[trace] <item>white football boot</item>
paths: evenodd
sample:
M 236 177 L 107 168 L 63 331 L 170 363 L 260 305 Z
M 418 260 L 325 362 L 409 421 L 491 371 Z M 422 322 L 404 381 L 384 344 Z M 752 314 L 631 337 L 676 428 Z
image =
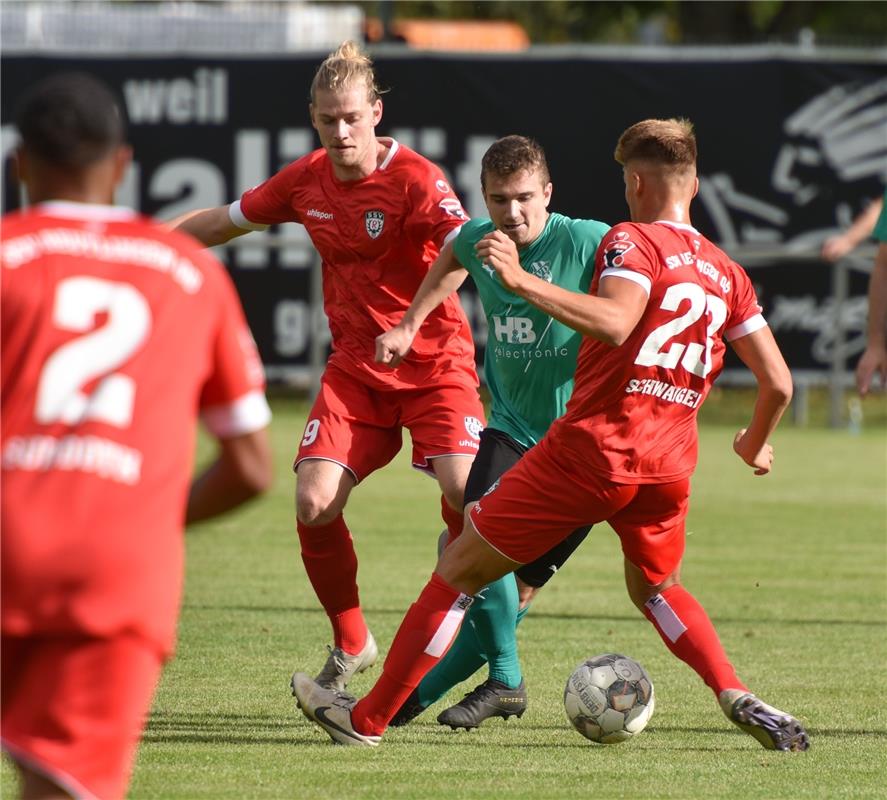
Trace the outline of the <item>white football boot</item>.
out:
M 372 666 L 378 658 L 378 650 L 377 645 L 371 632 L 367 631 L 367 637 L 365 645 L 359 653 L 353 655 L 345 652 L 340 648 L 328 647 L 329 655 L 323 668 L 314 679 L 321 687 L 340 692 L 344 692 L 353 677 Z

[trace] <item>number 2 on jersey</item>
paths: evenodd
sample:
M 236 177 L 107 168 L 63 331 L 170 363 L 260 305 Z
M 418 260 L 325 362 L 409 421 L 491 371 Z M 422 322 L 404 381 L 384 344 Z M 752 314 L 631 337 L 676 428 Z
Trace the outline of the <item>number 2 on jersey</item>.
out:
M 713 344 L 713 337 L 727 318 L 727 308 L 722 298 L 708 294 L 696 283 L 681 283 L 670 286 L 665 292 L 660 308 L 666 311 L 677 311 L 684 300 L 689 300 L 690 308 L 683 314 L 673 318 L 653 330 L 645 340 L 634 363 L 643 366 L 659 366 L 673 370 L 679 362 L 683 368 L 700 377 L 705 378 L 711 369 L 711 351 Z M 664 349 L 670 339 L 677 336 L 700 319 L 707 312 L 711 317 L 706 333 L 706 340 L 704 344 L 697 342 L 690 343 L 672 342 L 668 349 Z
M 70 277 L 60 282 L 57 288 L 53 311 L 53 323 L 62 330 L 80 332 L 89 330 L 94 326 L 96 313 L 108 313 L 107 323 L 98 329 L 72 340 L 57 348 L 45 362 L 39 380 L 35 412 L 36 420 L 42 424 L 60 422 L 73 425 L 88 420 L 100 421 L 122 428 L 131 425 L 136 388 L 135 381 L 131 377 L 113 372 L 124 364 L 141 346 L 150 332 L 152 318 L 150 308 L 144 296 L 131 285 L 90 277 Z M 88 395 L 81 390 L 87 383 L 101 377 L 94 390 Z

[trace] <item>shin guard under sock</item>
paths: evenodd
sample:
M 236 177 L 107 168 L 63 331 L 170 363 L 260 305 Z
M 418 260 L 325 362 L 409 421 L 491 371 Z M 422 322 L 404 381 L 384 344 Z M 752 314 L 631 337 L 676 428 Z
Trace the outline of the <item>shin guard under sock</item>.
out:
M 453 588 L 433 572 L 431 579 L 407 613 L 394 639 L 384 665 L 382 674 L 370 692 L 356 704 L 352 712 L 352 723 L 355 729 L 365 735 L 381 735 L 392 717 L 424 676 L 445 653 L 456 635 L 466 611 L 473 599 Z
M 367 629 L 360 606 L 357 581 L 357 560 L 352 538 L 341 513 L 331 522 L 325 525 L 309 526 L 298 520 L 297 525 L 303 563 L 317 597 L 329 617 L 333 630 L 335 646 L 351 654 L 359 653 L 366 643 Z
M 726 689 L 747 689 L 739 679 L 722 646 L 715 630 L 705 610 L 693 596 L 680 585 L 673 585 L 646 601 L 643 614 L 653 623 L 669 650 L 696 671 L 717 697 Z

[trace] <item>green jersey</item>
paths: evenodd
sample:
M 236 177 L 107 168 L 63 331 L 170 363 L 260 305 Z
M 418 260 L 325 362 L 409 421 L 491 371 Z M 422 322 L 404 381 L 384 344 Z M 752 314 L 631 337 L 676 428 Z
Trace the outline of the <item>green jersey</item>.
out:
M 495 229 L 490 219 L 474 219 L 463 225 L 454 243 L 454 253 L 473 278 L 487 318 L 488 330 L 484 369 L 485 378 L 492 400 L 488 425 L 506 433 L 524 446 L 532 446 L 540 440 L 552 422 L 562 414 L 573 389 L 573 380 L 581 335 L 503 287 L 495 271 L 479 261 L 474 249 L 477 242 Z M 571 291 L 587 292 L 593 275 L 595 252 L 609 225 L 593 220 L 575 220 L 552 212 L 539 238 L 518 252 L 523 270 Z

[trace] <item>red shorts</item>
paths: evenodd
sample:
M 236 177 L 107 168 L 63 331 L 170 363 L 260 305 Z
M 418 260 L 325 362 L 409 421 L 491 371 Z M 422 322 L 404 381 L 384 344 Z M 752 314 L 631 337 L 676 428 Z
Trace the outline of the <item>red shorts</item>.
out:
M 2 698 L 0 720 L 3 747 L 16 761 L 56 782 L 74 796 L 110 800 L 125 797 L 136 750 L 164 660 L 156 648 L 145 640 L 129 635 L 106 639 L 88 638 L 79 636 L 21 637 L 2 636 Z
M 339 368 L 329 365 L 324 373 L 319 393 L 311 410 L 294 464 L 294 469 L 302 460 L 316 458 L 334 461 L 349 470 L 358 482 L 391 461 L 401 448 L 403 427 L 410 431 L 413 446 L 412 461 L 414 467 L 433 473 L 432 458 L 448 455 L 475 456 L 478 450 L 480 432 L 484 426 L 484 411 L 475 385 L 465 382 L 440 382 L 427 388 L 382 390 L 370 388 Z
M 583 464 L 571 462 L 569 454 L 556 450 L 546 438 L 533 448 L 484 495 L 471 512 L 471 519 L 478 533 L 500 553 L 521 564 L 533 562 L 581 526 L 607 521 L 620 537 L 623 553 L 630 562 L 642 570 L 651 586 L 660 583 L 677 568 L 683 555 L 685 543 L 685 524 L 689 495 L 689 478 L 665 484 L 617 484 L 581 468 Z

